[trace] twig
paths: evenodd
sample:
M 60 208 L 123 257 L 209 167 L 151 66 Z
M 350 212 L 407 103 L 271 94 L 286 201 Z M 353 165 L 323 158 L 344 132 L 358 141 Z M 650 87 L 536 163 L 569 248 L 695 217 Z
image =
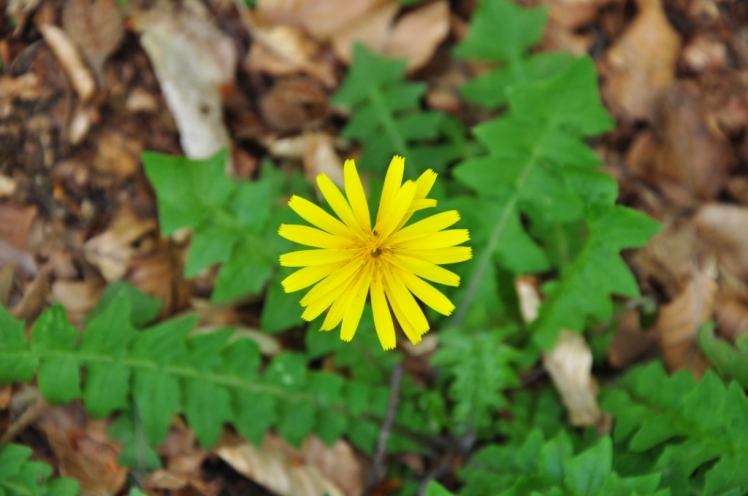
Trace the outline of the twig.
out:
M 29 407 L 27 407 L 17 419 L 11 423 L 6 431 L 0 439 L 0 444 L 5 444 L 12 441 L 22 430 L 35 421 L 45 412 L 51 407 L 40 394 Z
M 398 363 L 393 369 L 390 384 L 390 394 L 387 412 L 381 426 L 376 449 L 372 464 L 372 470 L 366 487 L 363 493 L 365 495 L 369 495 L 373 487 L 380 481 L 384 474 L 384 461 L 388 441 L 394 422 L 399 401 L 400 388 L 402 377 L 402 364 Z

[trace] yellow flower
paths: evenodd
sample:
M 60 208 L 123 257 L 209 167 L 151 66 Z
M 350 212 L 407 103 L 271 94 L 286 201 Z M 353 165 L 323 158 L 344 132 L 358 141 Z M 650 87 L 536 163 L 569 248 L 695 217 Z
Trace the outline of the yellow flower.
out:
M 356 332 L 367 297 L 370 292 L 376 332 L 384 349 L 394 349 L 396 342 L 395 331 L 389 306 L 410 342 L 416 344 L 429 329 L 429 323 L 413 295 L 441 314 L 450 315 L 454 308 L 450 300 L 423 279 L 451 286 L 459 286 L 460 279 L 458 275 L 437 265 L 461 262 L 472 258 L 472 248 L 458 245 L 470 239 L 467 229 L 444 230 L 460 220 L 458 212 L 454 210 L 437 214 L 403 228 L 415 211 L 436 206 L 436 200 L 426 198 L 438 174 L 428 169 L 415 181 L 408 180 L 403 185 L 404 157 L 394 156 L 386 175 L 375 225 L 372 229 L 368 204 L 354 161 L 349 159 L 344 165 L 345 197 L 325 174 L 317 175 L 317 185 L 339 220 L 308 200 L 294 195 L 288 205 L 305 220 L 320 229 L 301 225 L 280 225 L 279 234 L 289 240 L 318 249 L 291 252 L 280 256 L 280 264 L 289 267 L 304 267 L 282 281 L 285 292 L 293 292 L 315 285 L 300 301 L 305 309 L 301 317 L 310 322 L 329 308 L 321 330 L 332 330 L 342 322 L 341 339 L 349 342 Z

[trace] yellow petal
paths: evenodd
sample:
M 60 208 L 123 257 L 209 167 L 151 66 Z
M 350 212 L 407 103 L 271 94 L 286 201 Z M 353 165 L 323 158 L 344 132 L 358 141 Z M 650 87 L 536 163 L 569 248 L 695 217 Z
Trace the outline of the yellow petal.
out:
M 320 190 L 325 199 L 333 210 L 343 222 L 347 226 L 357 233 L 362 233 L 361 228 L 348 202 L 338 188 L 326 174 L 319 174 L 317 177 L 317 183 Z
M 302 306 L 307 306 L 323 296 L 335 288 L 343 284 L 355 274 L 365 261 L 364 257 L 359 256 L 331 274 L 326 278 L 320 282 L 303 297 L 300 302 Z
M 336 270 L 344 265 L 344 261 L 330 264 L 311 266 L 298 270 L 284 279 L 281 283 L 286 293 L 294 292 L 308 287 L 334 272 Z
M 363 266 L 354 276 L 344 292 L 334 301 L 321 327 L 320 331 L 328 331 L 333 329 L 339 325 L 345 314 L 347 309 L 350 305 L 354 293 L 353 289 L 357 281 L 357 278 L 361 278 L 361 270 L 366 270 Z
M 470 240 L 468 229 L 453 229 L 439 232 L 397 243 L 393 243 L 393 247 L 404 249 L 435 249 L 451 247 Z
M 384 216 L 389 210 L 393 208 L 396 197 L 401 187 L 404 171 L 404 158 L 396 155 L 392 158 L 386 174 L 382 192 L 376 221 L 377 225 L 381 222 Z
M 336 219 L 317 205 L 301 197 L 293 195 L 288 203 L 289 207 L 293 209 L 297 214 L 310 223 L 331 234 L 352 238 L 356 238 L 356 233 L 337 219 Z
M 414 199 L 409 209 L 408 209 L 407 213 L 412 215 L 415 212 L 423 209 L 436 207 L 438 203 L 436 199 Z
M 454 311 L 455 307 L 453 303 L 442 293 L 438 290 L 412 273 L 405 271 L 396 269 L 396 273 L 402 280 L 408 289 L 427 305 L 438 312 L 443 315 L 448 316 Z
M 389 301 L 392 306 L 396 316 L 408 338 L 415 344 L 420 341 L 422 335 L 426 333 L 429 329 L 429 325 L 422 310 L 404 284 L 394 273 L 388 270 L 383 270 L 386 295 Z
M 398 243 L 437 232 L 447 228 L 459 221 L 460 219 L 459 213 L 455 210 L 452 210 L 433 215 L 404 228 L 397 232 L 390 238 L 392 243 Z
M 341 329 L 341 339 L 348 342 L 353 339 L 362 315 L 371 280 L 371 270 L 373 265 L 371 262 L 363 268 L 358 280 L 351 292 L 353 296 L 346 310 Z
M 351 207 L 360 226 L 368 233 L 371 229 L 371 225 L 370 214 L 368 204 L 362 184 L 353 160 L 346 160 L 344 167 L 344 173 L 346 196 Z
M 353 277 L 348 280 L 312 303 L 308 306 L 307 306 L 302 314 L 302 320 L 311 321 L 315 319 L 320 315 L 328 308 L 344 293 L 351 290 L 351 286 L 355 282 Z
M 380 207 L 380 213 L 382 213 L 381 220 L 377 222 L 375 229 L 379 233 L 380 239 L 385 239 L 393 232 L 405 215 L 412 201 L 415 190 L 415 185 L 413 181 L 406 181 L 400 189 L 391 208 L 383 212 Z
M 307 266 L 328 264 L 338 262 L 342 262 L 353 258 L 357 252 L 357 249 L 345 250 L 317 249 L 312 250 L 305 250 L 290 252 L 280 256 L 280 265 L 288 267 L 303 267 Z
M 316 228 L 300 225 L 296 225 L 282 224 L 278 232 L 279 235 L 289 240 L 301 244 L 321 248 L 339 249 L 350 248 L 354 242 L 351 238 L 332 235 Z
M 457 263 L 472 259 L 472 247 L 463 246 L 451 247 L 438 249 L 410 250 L 398 250 L 398 254 L 426 261 L 431 263 L 440 265 Z
M 429 169 L 424 172 L 419 177 L 416 181 L 416 192 L 414 198 L 417 200 L 425 199 L 432 188 L 438 175 L 438 174 L 431 169 Z
M 460 277 L 456 274 L 444 268 L 426 261 L 397 254 L 391 255 L 385 253 L 384 259 L 388 262 L 402 269 L 413 273 L 418 276 L 431 281 L 450 286 L 459 286 L 460 281 Z
M 383 281 L 382 280 L 383 276 L 381 271 L 375 270 L 372 276 L 371 289 L 371 302 L 375 326 L 377 334 L 383 349 L 388 350 L 394 349 L 396 345 L 396 337 L 391 314 L 385 297 Z

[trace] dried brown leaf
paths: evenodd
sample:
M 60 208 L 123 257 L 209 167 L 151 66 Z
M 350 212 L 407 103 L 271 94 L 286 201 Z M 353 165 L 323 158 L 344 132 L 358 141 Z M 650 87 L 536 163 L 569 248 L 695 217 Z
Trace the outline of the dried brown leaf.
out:
M 570 423 L 575 426 L 597 426 L 604 429 L 607 422 L 597 403 L 597 385 L 591 374 L 592 362 L 592 354 L 583 336 L 575 332 L 562 330 L 557 343 L 553 350 L 543 354 L 543 363 L 560 395 L 569 415 Z
M 278 80 L 270 91 L 265 94 L 260 101 L 260 109 L 264 119 L 273 130 L 286 133 L 298 131 L 320 120 L 327 112 L 327 94 L 316 80 L 306 77 L 293 77 Z
M 748 331 L 748 292 L 730 288 L 720 288 L 716 294 L 715 301 L 714 315 L 718 333 L 722 336 L 728 339 L 733 340 L 740 335 Z
M 707 369 L 707 364 L 699 348 L 697 337 L 700 326 L 712 318 L 715 296 L 718 287 L 715 281 L 716 271 L 713 263 L 705 263 L 703 269 L 696 271 L 692 279 L 680 294 L 669 303 L 661 308 L 655 326 L 666 365 L 670 371 L 685 369 L 691 370 L 696 376 L 700 376 Z
M 124 487 L 128 471 L 117 463 L 119 452 L 117 445 L 108 439 L 106 433 L 107 423 L 103 421 L 87 419 L 81 403 L 74 403 L 67 406 L 50 409 L 41 416 L 37 425 L 46 435 L 59 463 L 59 469 L 62 476 L 76 478 L 80 483 L 80 491 L 85 496 L 114 496 Z
M 299 159 L 303 161 L 304 169 L 310 184 L 316 185 L 315 179 L 318 174 L 324 173 L 334 182 L 342 188 L 344 183 L 343 170 L 343 163 L 335 150 L 333 137 L 323 133 L 304 133 L 304 134 L 290 138 L 276 140 L 270 144 L 269 149 L 270 154 L 276 157 Z
M 448 1 L 441 0 L 429 4 L 403 16 L 395 25 L 387 38 L 383 53 L 388 56 L 395 58 L 405 58 L 408 62 L 408 69 L 412 71 L 420 68 L 426 65 L 432 57 L 437 47 L 446 37 L 449 31 L 450 22 L 449 17 L 450 15 Z
M 618 117 L 629 119 L 649 119 L 653 100 L 661 90 L 669 85 L 675 78 L 675 70 L 681 42 L 679 35 L 670 24 L 664 12 L 661 0 L 638 0 L 639 12 L 624 34 L 606 53 L 600 68 L 605 81 L 602 88 L 602 95 L 608 106 Z
M 622 319 L 613 336 L 612 342 L 607 354 L 608 362 L 612 367 L 619 369 L 624 368 L 633 363 L 648 355 L 657 349 L 657 335 L 653 332 L 645 332 L 641 327 L 639 311 L 636 309 L 630 309 Z
M 96 91 L 96 83 L 94 77 L 84 63 L 78 50 L 63 30 L 55 26 L 47 24 L 39 25 L 39 29 L 45 41 L 57 58 L 60 64 L 63 68 L 77 94 L 82 102 L 87 102 L 92 98 Z
M 333 496 L 356 496 L 362 493 L 362 475 L 361 466 L 352 448 L 342 440 L 338 441 L 331 447 L 327 447 L 316 437 L 308 437 L 299 450 L 294 449 L 274 434 L 267 434 L 261 449 L 234 438 L 224 438 L 215 450 L 216 454 L 238 472 L 281 496 L 317 496 L 326 492 Z
M 722 277 L 733 277 L 739 279 L 744 284 L 748 284 L 748 228 L 748 208 L 732 205 L 715 203 L 705 205 L 699 209 L 691 220 L 700 238 L 716 255 Z
M 78 47 L 86 60 L 97 76 L 99 82 L 103 82 L 103 67 L 106 60 L 119 46 L 124 36 L 124 19 L 116 0 L 97 0 L 93 3 L 89 0 L 67 0 L 62 15 L 62 25 L 68 35 Z
M 66 280 L 57 280 L 52 285 L 51 291 L 53 300 L 63 305 L 68 319 L 72 324 L 76 326 L 80 325 L 85 317 L 97 304 L 105 285 L 99 280 L 74 281 Z

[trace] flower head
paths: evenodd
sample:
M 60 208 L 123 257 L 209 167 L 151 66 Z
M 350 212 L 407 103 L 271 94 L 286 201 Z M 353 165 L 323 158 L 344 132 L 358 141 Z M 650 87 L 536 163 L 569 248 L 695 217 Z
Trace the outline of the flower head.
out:
M 290 252 L 279 257 L 281 265 L 289 267 L 304 267 L 282 281 L 284 291 L 292 292 L 313 286 L 300 301 L 305 309 L 301 317 L 310 322 L 329 308 L 321 330 L 332 330 L 342 322 L 341 339 L 349 342 L 356 332 L 368 294 L 370 295 L 376 331 L 384 349 L 394 349 L 396 342 L 394 326 L 390 308 L 410 342 L 416 344 L 429 329 L 429 323 L 413 295 L 441 314 L 449 316 L 455 307 L 450 300 L 425 280 L 456 287 L 461 280 L 456 274 L 439 266 L 469 260 L 472 255 L 471 247 L 455 246 L 470 240 L 467 229 L 447 229 L 461 218 L 456 210 L 440 213 L 405 226 L 415 211 L 436 206 L 436 200 L 426 198 L 438 175 L 429 169 L 416 180 L 403 183 L 404 157 L 394 156 L 387 172 L 375 223 L 372 227 L 369 209 L 364 190 L 353 160 L 347 160 L 344 166 L 345 196 L 324 173 L 316 177 L 319 189 L 338 218 L 334 217 L 310 201 L 294 195 L 288 205 L 305 220 L 317 228 L 301 225 L 281 225 L 278 233 L 286 239 L 318 249 Z

